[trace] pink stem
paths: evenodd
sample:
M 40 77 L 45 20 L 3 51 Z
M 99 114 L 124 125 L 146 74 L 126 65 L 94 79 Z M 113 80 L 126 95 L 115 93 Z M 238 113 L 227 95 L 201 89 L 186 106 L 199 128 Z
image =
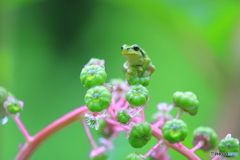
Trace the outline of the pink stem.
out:
M 110 116 L 114 119 L 116 119 L 116 115 L 113 111 L 112 107 L 111 105 L 108 109 L 108 112 Z
M 166 140 L 164 139 L 163 138 L 161 130 L 153 126 L 152 127 L 153 131 L 152 135 L 158 139 L 163 139 L 163 141 L 164 144 L 171 148 L 175 150 L 190 160 L 201 160 L 195 153 L 191 152 L 192 151 L 183 145 L 179 145 L 181 146 L 174 144 L 170 143 Z
M 126 130 L 129 130 L 129 127 L 128 126 L 124 126 L 122 125 L 118 122 L 114 120 L 107 117 L 103 118 L 109 123 L 115 126 L 119 126 L 119 125 Z
M 33 136 L 31 141 L 25 143 L 23 147 L 22 147 L 20 151 L 15 158 L 15 160 L 28 160 L 33 153 L 40 144 L 45 140 L 55 133 L 67 126 L 83 117 L 84 115 L 88 110 L 86 106 L 82 106 L 72 111 L 60 118 L 55 121 L 49 125 L 39 132 L 34 136 Z
M 92 135 L 87 124 L 85 120 L 83 120 L 81 121 L 84 127 L 86 134 L 91 145 L 93 149 L 97 149 L 98 148 L 96 143 L 92 136 Z
M 124 97 L 120 97 L 118 101 L 117 102 L 118 106 L 123 106 L 124 105 L 126 101 Z
M 156 145 L 147 152 L 143 157 L 145 159 L 151 155 L 158 147 L 162 144 L 163 140 L 159 140 Z
M 194 152 L 202 147 L 204 143 L 203 141 L 199 141 L 196 146 L 195 146 L 190 150 L 193 152 Z
M 220 157 L 221 156 L 216 156 L 211 160 L 218 160 Z
M 155 127 L 161 128 L 163 126 L 164 122 L 164 115 L 160 117 L 157 122 L 156 122 L 152 125 Z
M 129 105 L 130 104 L 126 101 L 122 107 L 122 109 L 127 109 Z
M 19 118 L 14 118 L 14 119 L 18 126 L 21 131 L 25 137 L 27 142 L 31 141 L 32 137 L 30 135 L 22 122 Z
M 117 109 L 123 110 L 124 109 L 128 109 L 126 108 L 130 105 L 129 104 L 124 97 L 120 97 L 117 103 L 115 104 L 114 109 L 118 110 Z
M 184 111 L 180 108 L 177 115 L 175 119 L 180 119 L 181 116 L 183 112 Z
M 142 108 L 138 109 L 136 109 L 131 113 L 132 117 L 133 117 L 138 114 L 138 113 L 142 111 Z
M 118 131 L 114 131 L 110 138 L 107 140 L 112 141 L 118 136 L 119 132 Z
M 143 109 L 140 111 L 141 121 L 142 122 L 146 121 L 145 120 L 145 113 Z

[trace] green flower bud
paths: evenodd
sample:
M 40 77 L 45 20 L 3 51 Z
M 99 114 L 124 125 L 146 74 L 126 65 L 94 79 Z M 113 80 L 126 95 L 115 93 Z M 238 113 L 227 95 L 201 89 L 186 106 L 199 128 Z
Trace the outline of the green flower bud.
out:
M 111 104 L 111 100 L 112 96 L 109 90 L 106 88 L 102 86 L 96 86 L 91 88 L 90 88 L 87 92 L 85 96 L 85 102 L 89 110 L 93 112 L 100 112 L 105 109 Z
M 85 66 L 82 70 L 80 75 L 80 79 L 82 83 L 82 84 L 88 88 L 92 87 L 93 86 L 105 84 L 104 83 L 107 77 L 107 75 L 103 66 L 95 65 L 87 65 L 89 66 Z
M 140 148 L 147 144 L 147 142 L 151 139 L 152 135 L 152 129 L 150 124 L 146 122 L 142 122 L 138 124 L 133 127 L 130 133 L 129 139 L 128 139 L 131 146 L 135 148 Z
M 7 101 L 3 104 L 5 105 L 7 110 L 10 114 L 14 114 L 19 113 L 22 109 L 23 103 L 20 101 L 15 99 L 11 99 L 13 100 Z
M 227 137 L 227 138 L 221 140 L 218 146 L 219 152 L 231 153 L 235 152 L 235 153 L 239 151 L 239 140 L 231 137 Z M 225 157 L 233 157 L 236 155 L 232 155 L 228 154 L 229 155 L 225 155 Z
M 163 137 L 171 143 L 178 143 L 184 140 L 187 136 L 188 132 L 188 128 L 185 122 L 179 119 L 173 119 L 168 121 L 163 125 L 162 130 Z
M 131 89 L 127 92 L 126 96 L 126 100 L 132 105 L 137 106 L 141 106 L 145 104 L 146 104 L 146 103 L 149 98 L 149 92 L 146 88 L 141 85 L 135 85 L 131 87 Z
M 126 73 L 127 80 L 130 85 L 135 85 L 140 84 L 144 86 L 148 86 L 150 82 L 151 79 L 150 72 L 146 70 L 141 71 L 143 72 L 137 71 L 139 72 L 135 72 L 135 74 L 130 74 Z
M 13 115 L 17 114 L 18 113 L 22 110 L 24 104 L 23 102 L 16 99 L 12 97 L 10 97 L 6 100 L 8 101 L 5 101 L 3 105 L 6 110 L 8 114 Z
M 119 110 L 121 111 L 117 112 L 117 120 L 121 123 L 125 124 L 129 122 L 131 120 L 131 116 L 129 114 L 126 110 Z
M 137 153 L 132 153 L 128 155 L 125 159 L 126 160 L 144 160 L 144 158 L 143 158 Z
M 8 93 L 6 89 L 0 86 L 0 111 L 2 106 L 3 106 L 4 101 L 6 101 L 8 97 Z
M 199 106 L 199 101 L 197 99 L 196 95 L 194 93 L 190 92 L 181 92 L 177 91 L 179 92 L 175 92 L 173 96 L 173 101 L 175 105 L 176 106 L 181 108 L 186 112 L 187 112 L 191 115 L 193 116 L 197 114 Z
M 203 146 L 201 148 L 202 150 L 207 151 L 211 149 L 214 149 L 217 145 L 218 141 L 218 137 L 216 133 L 212 128 L 208 127 L 197 127 L 199 128 L 195 129 L 193 135 L 194 133 L 194 145 L 197 145 L 199 141 L 202 141 L 203 142 Z

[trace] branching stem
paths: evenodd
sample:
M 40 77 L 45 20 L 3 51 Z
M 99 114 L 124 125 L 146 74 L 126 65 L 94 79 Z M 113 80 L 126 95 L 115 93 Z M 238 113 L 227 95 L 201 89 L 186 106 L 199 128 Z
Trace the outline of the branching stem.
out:
M 24 125 L 20 119 L 21 118 L 14 118 L 15 121 L 19 128 L 23 134 L 27 142 L 31 141 L 32 138 L 28 132 Z
M 187 158 L 187 159 L 192 160 L 201 160 L 196 154 L 190 151 L 190 149 L 189 149 L 183 145 L 181 144 L 174 144 L 170 143 L 166 140 L 163 138 L 161 130 L 153 126 L 152 125 L 153 132 L 153 136 L 160 140 L 161 139 L 163 139 L 163 143 L 169 147 L 173 149 L 181 154 Z
M 163 140 L 159 140 L 154 147 L 153 147 L 142 157 L 145 159 L 151 155 L 160 145 L 162 145 Z
M 88 110 L 86 106 L 82 106 L 68 113 L 62 117 L 53 122 L 42 130 L 32 137 L 31 141 L 25 143 L 21 148 L 14 160 L 28 160 L 36 149 L 42 143 L 48 138 L 55 133 L 74 122 L 77 121 L 84 116 L 84 115 Z
M 39 132 L 34 136 L 33 136 L 31 141 L 27 141 L 21 149 L 15 158 L 15 160 L 28 160 L 36 149 L 42 143 L 48 138 L 55 133 L 60 130 L 74 122 L 80 120 L 78 119 L 82 119 L 84 115 L 88 110 L 86 106 L 82 106 L 72 111 L 55 121 Z M 152 135 L 158 139 L 163 141 L 164 144 L 180 153 L 188 159 L 191 160 L 200 160 L 200 158 L 194 153 L 189 149 L 183 145 L 178 145 L 169 143 L 167 140 L 163 139 L 161 130 L 156 127 L 155 128 L 152 124 L 152 128 L 153 132 Z M 119 123 L 115 123 L 117 121 L 113 120 L 111 122 L 118 126 L 123 126 Z M 110 119 L 104 118 L 107 120 L 110 122 Z M 123 128 L 127 129 L 124 125 Z

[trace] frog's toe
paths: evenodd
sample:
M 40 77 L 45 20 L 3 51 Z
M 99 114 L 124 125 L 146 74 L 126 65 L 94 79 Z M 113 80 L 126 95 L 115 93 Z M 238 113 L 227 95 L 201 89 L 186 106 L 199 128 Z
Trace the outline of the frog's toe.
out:
M 138 67 L 138 71 L 141 72 L 143 71 L 143 68 L 142 67 Z

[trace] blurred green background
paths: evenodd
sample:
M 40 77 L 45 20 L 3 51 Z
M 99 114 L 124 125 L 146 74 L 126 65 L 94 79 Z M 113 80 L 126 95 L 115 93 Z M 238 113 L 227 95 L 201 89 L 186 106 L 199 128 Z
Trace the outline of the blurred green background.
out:
M 75 108 L 84 104 L 83 98 L 86 90 L 80 83 L 79 74 L 83 66 L 93 57 L 105 59 L 108 76 L 108 81 L 112 78 L 123 78 L 122 65 L 126 60 L 120 53 L 121 44 L 139 44 L 149 55 L 157 69 L 148 88 L 151 94 L 151 98 L 146 113 L 148 121 L 157 110 L 155 105 L 161 102 L 172 103 L 172 94 L 176 91 L 191 91 L 197 94 L 201 104 L 198 114 L 193 117 L 185 113 L 181 118 L 187 122 L 190 132 L 187 139 L 183 142 L 187 147 L 192 148 L 192 131 L 199 126 L 210 126 L 216 130 L 220 138 L 231 132 L 234 137 L 239 138 L 240 134 L 239 124 L 240 120 L 240 60 L 240 0 L 217 1 L 213 0 L 136 0 L 129 1 L 125 0 L 74 0 L 70 1 L 46 0 L 1 0 L 0 5 L 0 86 L 3 86 L 13 93 L 17 98 L 25 102 L 24 110 L 21 114 L 21 118 L 31 134 L 36 133 L 50 123 Z M 66 160 L 87 160 L 91 148 L 86 138 L 81 124 L 76 122 L 48 139 L 32 156 L 31 160 Z M 0 127 L 0 160 L 13 160 L 18 151 L 18 145 L 24 142 L 24 138 L 11 118 L 6 125 Z M 141 149 L 131 148 L 123 133 L 115 142 L 115 150 L 109 153 L 109 160 L 123 160 L 128 153 L 135 151 L 144 154 L 153 146 L 156 140 L 152 140 L 148 145 Z M 174 160 L 186 160 L 183 156 L 170 149 L 170 153 Z M 203 160 L 210 159 L 209 153 L 197 152 Z M 175 116 L 178 109 L 174 109 L 171 113 Z M 100 138 L 92 129 L 95 139 Z

